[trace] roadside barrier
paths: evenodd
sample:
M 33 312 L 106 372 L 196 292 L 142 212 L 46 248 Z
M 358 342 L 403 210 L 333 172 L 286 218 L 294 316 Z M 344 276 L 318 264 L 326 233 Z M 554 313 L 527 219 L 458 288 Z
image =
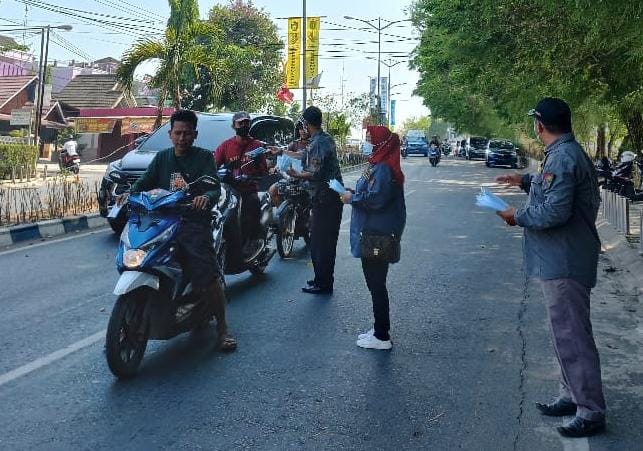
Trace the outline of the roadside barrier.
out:
M 604 189 L 600 189 L 602 213 L 606 220 L 615 227 L 617 231 L 626 235 L 630 235 L 630 200 L 611 191 Z

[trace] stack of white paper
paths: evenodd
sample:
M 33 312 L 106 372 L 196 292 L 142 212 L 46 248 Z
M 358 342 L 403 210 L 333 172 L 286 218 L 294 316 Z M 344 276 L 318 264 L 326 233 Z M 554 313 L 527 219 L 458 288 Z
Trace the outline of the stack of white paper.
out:
M 337 179 L 333 179 L 328 182 L 330 188 L 340 194 L 340 195 L 344 194 L 346 190 L 342 184 Z
M 276 166 L 279 171 L 284 173 L 291 168 L 301 173 L 303 169 L 301 160 L 296 159 L 291 157 L 287 155 L 281 155 L 277 157 Z
M 504 211 L 509 208 L 509 205 L 502 199 L 493 193 L 485 189 L 486 188 L 481 188 L 481 192 L 476 196 L 476 205 L 480 207 L 490 209 L 496 211 Z

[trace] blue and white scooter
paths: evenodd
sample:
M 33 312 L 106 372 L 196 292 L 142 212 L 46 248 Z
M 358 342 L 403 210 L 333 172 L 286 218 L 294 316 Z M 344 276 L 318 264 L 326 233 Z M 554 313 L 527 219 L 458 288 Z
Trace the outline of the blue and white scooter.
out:
M 108 366 L 115 376 L 122 378 L 135 375 L 142 360 L 149 339 L 166 340 L 188 331 L 207 325 L 213 315 L 207 300 L 199 299 L 193 291 L 191 284 L 184 274 L 178 258 L 175 240 L 182 223 L 183 216 L 192 210 L 192 191 L 207 192 L 218 180 L 205 175 L 179 191 L 172 192 L 160 189 L 130 195 L 128 199 L 129 219 L 121 235 L 116 262 L 120 277 L 113 292 L 118 296 L 111 314 L 106 335 L 106 354 Z M 212 210 L 213 229 L 221 226 L 221 216 L 217 207 Z M 122 175 L 116 173 L 109 176 L 118 178 Z

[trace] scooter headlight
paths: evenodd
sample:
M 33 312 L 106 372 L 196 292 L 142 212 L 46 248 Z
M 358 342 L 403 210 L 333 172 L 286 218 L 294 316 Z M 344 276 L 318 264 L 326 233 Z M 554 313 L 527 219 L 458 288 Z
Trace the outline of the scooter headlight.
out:
M 124 252 L 123 259 L 123 264 L 128 268 L 136 268 L 140 266 L 143 262 L 147 256 L 147 252 L 140 249 L 130 249 Z

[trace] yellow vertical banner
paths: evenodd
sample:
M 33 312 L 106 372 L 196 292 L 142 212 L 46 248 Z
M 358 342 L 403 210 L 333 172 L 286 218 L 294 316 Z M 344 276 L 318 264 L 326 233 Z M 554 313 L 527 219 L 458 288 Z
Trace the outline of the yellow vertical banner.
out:
M 316 88 L 315 84 L 313 80 L 319 73 L 319 50 L 320 28 L 320 17 L 307 17 L 306 58 L 305 76 L 306 84 L 313 88 Z
M 287 49 L 288 55 L 286 67 L 286 84 L 288 88 L 300 88 L 301 68 L 301 52 L 302 30 L 302 19 L 298 17 L 288 18 L 288 45 Z

